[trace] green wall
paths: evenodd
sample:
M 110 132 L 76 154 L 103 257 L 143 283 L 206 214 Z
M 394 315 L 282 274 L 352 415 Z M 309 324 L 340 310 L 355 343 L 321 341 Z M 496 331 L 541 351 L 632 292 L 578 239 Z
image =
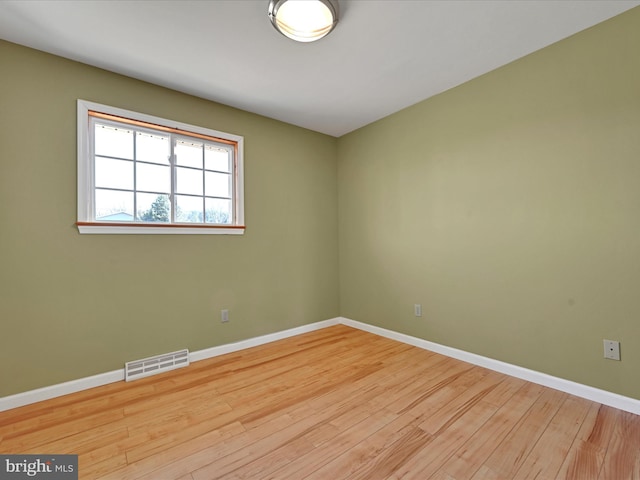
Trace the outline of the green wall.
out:
M 640 7 L 620 16 L 338 139 L 341 315 L 567 379 L 640 399 L 640 127 Z M 603 359 L 603 338 L 621 341 L 622 362 Z M 423 317 L 413 317 L 413 304 L 423 305 Z
M 337 139 L 5 42 L 0 42 L 0 345 L 0 397 L 124 367 L 126 361 L 182 348 L 199 350 L 338 316 Z M 245 215 L 247 227 L 245 236 L 192 235 L 79 235 L 76 225 L 76 100 L 80 98 L 245 136 Z M 220 324 L 220 309 L 230 309 L 230 323 Z

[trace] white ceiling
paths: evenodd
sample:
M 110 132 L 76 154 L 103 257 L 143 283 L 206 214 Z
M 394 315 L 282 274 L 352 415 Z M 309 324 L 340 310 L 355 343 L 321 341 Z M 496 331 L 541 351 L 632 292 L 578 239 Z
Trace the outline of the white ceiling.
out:
M 316 43 L 298 44 L 275 32 L 266 15 L 268 0 L 184 0 L 72 1 L 64 0 L 26 1 L 0 0 L 0 38 L 239 108 L 337 137 L 448 89 L 639 5 L 638 0 L 340 0 L 340 21 L 333 33 Z

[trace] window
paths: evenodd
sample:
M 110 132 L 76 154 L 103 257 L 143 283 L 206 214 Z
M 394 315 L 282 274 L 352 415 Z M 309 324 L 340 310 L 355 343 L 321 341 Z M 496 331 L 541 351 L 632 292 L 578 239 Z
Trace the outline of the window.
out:
M 244 230 L 243 198 L 242 137 L 85 101 L 78 99 L 78 228 L 81 233 L 152 233 L 242 234 Z

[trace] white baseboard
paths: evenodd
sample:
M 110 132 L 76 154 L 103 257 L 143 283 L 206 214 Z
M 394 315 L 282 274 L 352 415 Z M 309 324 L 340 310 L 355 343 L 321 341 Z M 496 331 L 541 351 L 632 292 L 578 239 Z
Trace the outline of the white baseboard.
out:
M 125 380 L 124 368 L 121 369 L 33 390 L 0 398 L 0 412 L 88 389 Z M 193 362 L 249 348 L 339 324 L 341 319 L 335 318 L 306 325 L 233 343 L 197 351 L 190 353 L 190 361 Z
M 191 353 L 189 358 L 192 362 L 214 357 L 261 345 L 283 339 L 335 325 L 340 324 L 340 319 L 336 318 L 297 327 L 283 331 L 265 335 L 229 344 L 209 348 Z
M 66 382 L 0 398 L 0 412 L 11 409 L 54 398 L 92 388 L 124 380 L 125 376 L 124 369 L 117 370 Z
M 635 414 L 640 416 L 640 400 L 635 399 L 592 387 L 500 361 L 435 343 L 429 341 L 346 318 L 339 317 L 339 323 L 424 349 L 502 373 L 593 401 Z
M 272 342 L 335 325 L 342 324 L 447 356 L 476 365 L 577 396 L 635 414 L 640 415 L 640 400 L 634 399 L 539 372 L 453 348 L 401 333 L 342 317 L 335 318 L 233 343 L 196 351 L 190 353 L 190 361 L 194 362 Z M 0 398 L 0 411 L 7 410 L 99 386 L 124 380 L 124 369 L 122 369 Z

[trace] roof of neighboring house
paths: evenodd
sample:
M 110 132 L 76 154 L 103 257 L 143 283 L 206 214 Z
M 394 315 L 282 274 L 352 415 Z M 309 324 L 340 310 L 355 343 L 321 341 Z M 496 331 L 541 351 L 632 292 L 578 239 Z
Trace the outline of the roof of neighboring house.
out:
M 115 213 L 95 218 L 97 219 L 95 220 L 104 221 L 132 221 L 134 216 L 125 212 L 118 212 L 116 213 Z

